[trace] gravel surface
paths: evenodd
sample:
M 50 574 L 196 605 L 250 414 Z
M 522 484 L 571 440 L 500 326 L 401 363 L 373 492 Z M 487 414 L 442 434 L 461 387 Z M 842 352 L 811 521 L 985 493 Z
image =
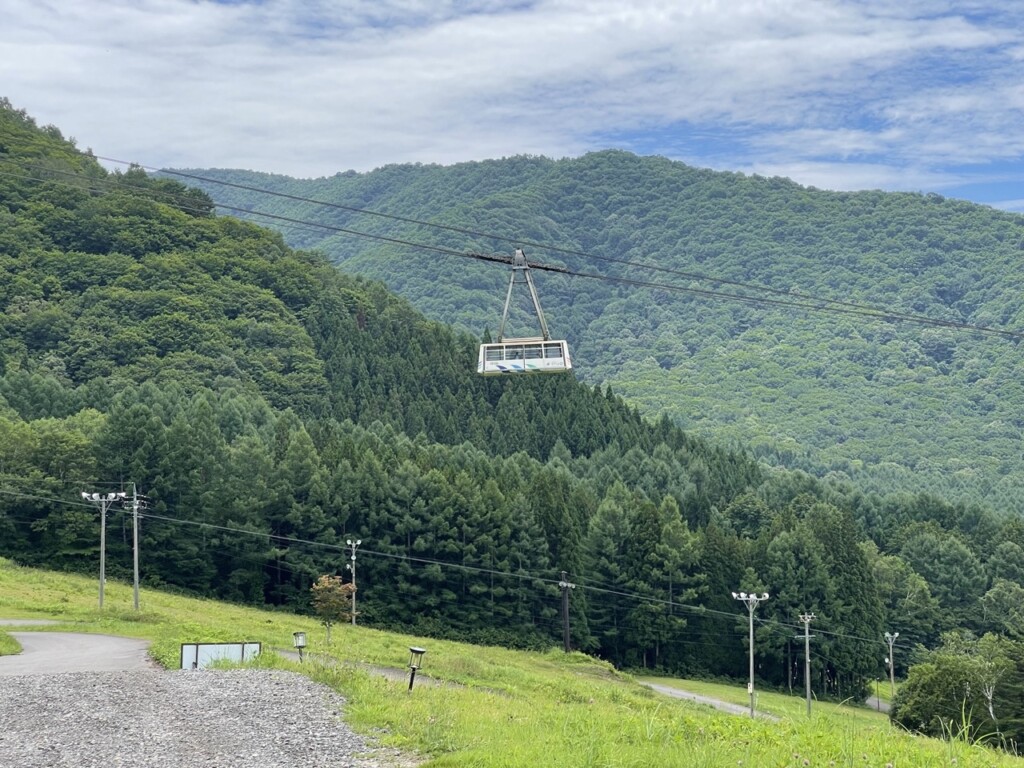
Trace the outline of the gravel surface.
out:
M 158 766 L 162 768 L 326 768 L 330 767 L 387 768 L 416 765 L 395 751 L 375 749 L 365 738 L 352 732 L 340 719 L 344 698 L 298 674 L 274 670 L 136 671 L 88 672 L 0 677 L 0 768 L 94 768 L 116 766 Z

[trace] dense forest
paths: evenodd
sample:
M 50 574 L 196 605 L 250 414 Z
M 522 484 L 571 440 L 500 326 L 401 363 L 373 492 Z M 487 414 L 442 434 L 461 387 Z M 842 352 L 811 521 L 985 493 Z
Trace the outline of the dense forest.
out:
M 850 479 L 866 491 L 925 490 L 1024 514 L 1024 458 L 1019 449 L 1024 423 L 1024 365 L 1018 341 L 956 329 L 884 322 L 870 318 L 709 296 L 708 292 L 787 302 L 802 296 L 859 303 L 940 321 L 1024 330 L 1020 299 L 1024 246 L 1024 217 L 934 195 L 872 192 L 838 193 L 801 187 L 787 180 L 701 170 L 660 158 L 610 151 L 562 161 L 528 156 L 444 167 L 404 165 L 307 181 L 243 171 L 199 170 L 190 173 L 293 197 L 279 197 L 188 178 L 237 215 L 248 215 L 280 230 L 293 246 L 320 249 L 347 271 L 380 279 L 427 315 L 478 334 L 495 327 L 500 316 L 504 275 L 493 266 L 336 231 L 336 227 L 462 251 L 506 253 L 523 241 L 554 246 L 558 251 L 526 246 L 530 258 L 602 279 L 543 273 L 536 276 L 553 332 L 570 340 L 582 381 L 609 385 L 648 416 L 667 414 L 685 429 L 749 449 L 772 464 Z M 648 287 L 612 282 L 605 278 L 655 283 Z M 458 229 L 454 231 L 408 222 L 408 218 Z M 267 219 L 249 211 L 287 216 L 291 221 Z M 753 290 L 736 283 L 759 285 L 781 294 Z M 400 219 L 356 213 L 363 208 Z
M 377 282 L 340 272 L 322 255 L 290 249 L 278 233 L 216 213 L 207 194 L 135 169 L 111 174 L 59 132 L 0 101 L 0 555 L 21 563 L 96 573 L 100 514 L 80 493 L 137 489 L 146 496 L 140 547 L 144 583 L 237 601 L 308 609 L 310 586 L 321 573 L 345 574 L 346 538 L 358 538 L 359 620 L 367 624 L 509 646 L 546 647 L 561 641 L 559 586 L 563 570 L 571 582 L 570 621 L 573 646 L 623 666 L 745 678 L 747 613 L 730 592 L 768 590 L 757 621 L 758 676 L 765 685 L 802 686 L 801 645 L 793 639 L 800 612 L 816 613 L 812 680 L 818 696 L 856 696 L 883 673 L 884 631 L 900 631 L 896 662 L 900 675 L 929 648 L 942 655 L 951 631 L 1019 640 L 1024 574 L 1024 523 L 1003 511 L 920 493 L 868 493 L 848 481 L 766 466 L 751 454 L 686 432 L 666 417 L 645 419 L 608 387 L 588 386 L 570 375 L 494 380 L 475 375 L 476 338 L 426 318 Z M 117 507 L 108 525 L 108 575 L 130 578 L 131 516 Z

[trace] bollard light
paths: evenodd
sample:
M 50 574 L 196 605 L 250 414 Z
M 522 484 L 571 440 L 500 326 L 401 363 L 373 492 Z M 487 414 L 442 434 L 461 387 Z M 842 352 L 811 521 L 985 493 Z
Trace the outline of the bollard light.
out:
M 410 660 L 409 664 L 410 672 L 409 691 L 412 691 L 417 670 L 422 667 L 422 659 L 427 650 L 417 647 L 410 647 Z
M 293 642 L 294 646 L 298 651 L 300 663 L 303 661 L 303 650 L 306 646 L 306 632 L 293 632 Z

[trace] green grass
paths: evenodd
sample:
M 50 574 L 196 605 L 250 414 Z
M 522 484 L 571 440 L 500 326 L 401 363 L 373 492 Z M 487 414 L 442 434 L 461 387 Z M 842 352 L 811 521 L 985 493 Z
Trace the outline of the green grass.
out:
M 760 705 L 779 713 L 780 722 L 753 721 L 661 696 L 605 664 L 579 654 L 517 652 L 402 635 L 346 625 L 333 628 L 334 642 L 327 648 L 323 629 L 313 619 L 142 590 L 142 613 L 132 612 L 129 586 L 108 582 L 105 612 L 96 610 L 95 580 L 20 568 L 0 560 L 0 617 L 56 618 L 66 623 L 52 627 L 151 638 L 153 656 L 169 667 L 177 666 L 180 642 L 258 640 L 267 648 L 291 648 L 293 631 L 307 631 L 312 656 L 404 669 L 410 644 L 426 647 L 423 674 L 452 685 L 434 686 L 418 683 L 411 695 L 404 680 L 392 681 L 363 667 L 308 661 L 303 665 L 268 654 L 258 663 L 298 670 L 337 689 L 347 697 L 346 719 L 359 730 L 390 746 L 420 755 L 428 768 L 585 768 L 646 768 L 654 766 L 786 768 L 790 766 L 842 766 L 851 768 L 929 766 L 1024 768 L 1024 761 L 961 743 L 915 738 L 895 730 L 872 712 L 820 704 L 809 721 L 797 699 L 776 703 L 774 694 L 761 694 Z
M 0 631 L 0 656 L 16 654 L 21 651 L 21 647 L 17 640 L 5 632 Z
M 714 698 L 745 707 L 749 707 L 749 696 L 746 687 L 697 680 L 650 677 L 641 677 L 640 681 L 655 683 Z M 853 721 L 864 727 L 890 728 L 887 715 L 852 702 L 842 704 L 830 701 L 817 701 L 812 698 L 812 717 L 837 716 L 848 722 Z M 755 710 L 777 717 L 798 719 L 807 717 L 806 699 L 802 696 L 785 694 L 769 691 L 755 690 Z
M 892 703 L 893 691 L 898 692 L 902 681 L 897 680 L 894 687 L 890 684 L 889 680 L 884 680 L 879 682 L 877 689 L 877 697 L 882 701 L 888 703 Z M 872 695 L 876 693 L 876 689 L 873 685 L 871 691 Z

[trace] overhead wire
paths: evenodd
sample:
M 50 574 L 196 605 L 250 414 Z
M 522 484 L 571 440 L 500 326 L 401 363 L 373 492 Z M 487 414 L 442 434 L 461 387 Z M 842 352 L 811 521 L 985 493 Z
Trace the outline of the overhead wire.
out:
M 803 311 L 845 315 L 892 323 L 901 322 L 997 336 L 1014 340 L 1024 339 L 1024 332 L 900 312 L 868 305 L 772 288 L 744 282 L 680 271 L 632 261 L 602 257 L 580 251 L 520 242 L 504 236 L 467 231 L 471 234 L 583 256 L 593 259 L 607 261 L 731 285 L 789 298 L 779 299 L 722 292 L 677 285 L 571 270 L 561 266 L 530 262 L 529 266 L 534 269 L 562 273 L 568 276 L 600 280 L 635 287 L 690 294 L 706 298 L 760 306 L 781 307 Z M 316 222 L 224 204 L 213 201 L 218 208 L 249 216 L 260 217 L 289 227 L 305 230 L 324 230 L 452 256 L 505 264 L 511 263 L 511 257 L 469 252 L 320 222 Z M 396 218 L 429 227 L 437 226 L 447 230 L 450 226 L 386 214 L 379 214 L 388 218 Z M 47 169 L 47 173 L 55 173 L 93 181 L 92 177 Z M 284 195 L 317 205 L 332 204 L 292 195 Z M 27 180 L 50 182 L 54 180 L 23 176 Z M 103 158 L 110 161 L 146 168 L 134 163 Z M 366 209 L 355 209 L 362 213 L 377 214 Z M 219 180 L 197 177 L 215 184 Z M 257 188 L 251 188 L 257 192 L 275 193 Z M 0 175 L 18 175 L 0 171 Z M 795 299 L 803 299 L 813 302 L 809 304 Z
M 346 545 L 323 542 L 269 532 L 246 529 L 143 511 L 139 513 L 139 518 L 264 538 L 277 543 L 327 549 L 344 553 L 349 549 Z M 411 555 L 377 551 L 364 546 L 359 549 L 360 555 L 441 567 L 467 572 L 542 583 L 552 586 L 558 586 L 561 577 L 548 577 L 528 572 L 512 572 Z M 674 607 L 698 616 L 731 621 L 746 621 L 743 613 L 717 610 L 605 587 L 587 585 L 586 579 L 581 576 L 571 576 L 579 589 L 591 592 L 621 597 L 635 601 Z M 0 488 L 0 495 L 12 496 L 73 506 L 94 506 L 87 502 L 34 495 Z M 840 632 L 832 632 L 816 627 L 816 632 L 840 638 L 877 644 L 881 641 Z M 782 631 L 782 626 L 794 630 L 799 628 L 777 620 L 765 620 L 755 616 L 756 621 L 774 631 Z
M 466 234 L 471 237 L 491 240 L 609 263 L 626 265 L 677 276 L 688 279 L 731 286 L 787 298 L 779 306 L 797 306 L 808 310 L 808 305 L 793 303 L 792 299 L 804 299 L 819 304 L 856 310 L 853 314 L 868 312 L 890 322 L 899 320 L 946 328 L 968 329 L 988 333 L 994 332 L 1017 338 L 1024 338 L 1024 332 L 1016 334 L 985 326 L 977 326 L 916 314 L 895 311 L 859 302 L 831 298 L 739 281 L 708 274 L 643 262 L 598 255 L 590 252 L 508 237 L 494 232 L 484 232 L 463 227 L 309 198 L 246 184 L 170 169 L 147 166 L 107 157 L 98 157 L 104 161 L 197 181 L 240 189 L 263 195 L 319 206 Z M 742 299 L 737 295 L 687 289 L 687 292 L 720 298 Z M 630 285 L 664 288 L 663 285 L 642 282 L 620 281 Z M 584 274 L 560 269 L 576 276 L 589 276 L 606 280 L 611 279 L 606 275 Z M 240 209 L 218 203 L 214 200 L 218 207 L 236 211 Z M 529 264 L 531 268 L 552 269 L 540 264 Z M 241 210 L 252 215 L 264 215 L 257 211 Z M 375 237 L 364 231 L 363 237 Z M 759 303 L 773 304 L 767 299 Z
M 860 309 L 882 311 L 877 308 L 861 303 L 812 295 L 790 290 L 784 290 L 742 281 L 631 260 L 599 255 L 590 252 L 480 231 L 333 202 L 321 200 L 171 169 L 154 167 L 108 157 L 96 156 L 102 160 L 122 165 L 138 167 L 148 171 L 241 190 L 319 206 L 433 228 L 557 253 L 576 256 L 588 259 L 640 268 L 684 278 L 740 287 L 765 293 Z
M 560 253 L 650 270 L 687 278 L 730 285 L 789 298 L 785 300 L 725 293 L 647 281 L 574 271 L 562 267 L 533 263 L 530 267 L 544 271 L 560 272 L 569 276 L 604 280 L 630 286 L 672 291 L 763 306 L 774 306 L 861 316 L 886 321 L 902 321 L 947 328 L 994 334 L 1015 339 L 1024 337 L 1024 333 L 915 315 L 907 315 L 852 302 L 841 301 L 704 275 L 626 260 L 599 256 L 581 251 L 514 239 L 498 235 L 310 199 L 172 171 L 164 171 L 170 174 L 354 212 L 481 237 L 510 242 Z M 309 231 L 326 231 L 368 238 L 387 243 L 432 251 L 446 255 L 507 263 L 507 258 L 466 252 L 373 233 L 213 202 L 220 208 L 275 221 L 282 226 Z M 363 549 L 362 554 L 502 576 L 556 584 L 557 580 L 526 574 L 519 574 L 430 559 Z M 580 587 L 590 591 L 676 607 L 702 615 L 723 617 L 733 620 L 742 619 L 742 614 L 724 612 L 580 583 Z M 273 541 L 345 550 L 344 546 L 306 540 L 156 515 L 146 512 L 139 517 L 181 524 L 193 524 L 224 531 L 266 536 Z M 818 633 L 876 644 L 876 640 L 815 628 Z M 0 491 L 8 494 L 52 502 L 75 503 L 62 500 Z M 46 183 L 54 180 L 0 172 L 1 174 Z M 110 191 L 97 186 L 94 179 L 90 179 L 92 192 Z M 801 303 L 792 298 L 812 300 L 818 306 Z M 92 506 L 84 502 L 77 502 L 78 506 Z M 175 202 L 180 208 L 183 201 L 179 198 Z M 777 622 L 778 626 L 798 627 Z M 255 562 L 259 560 L 237 556 Z

